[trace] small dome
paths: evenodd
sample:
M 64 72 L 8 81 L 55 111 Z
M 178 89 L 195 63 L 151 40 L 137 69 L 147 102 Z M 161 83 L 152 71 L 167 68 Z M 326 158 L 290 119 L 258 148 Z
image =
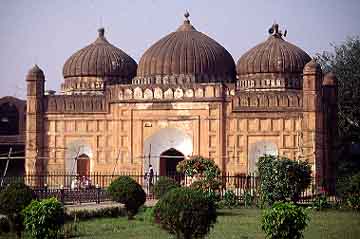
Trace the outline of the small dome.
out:
M 304 74 L 309 74 L 320 73 L 322 72 L 321 67 L 319 63 L 317 63 L 315 59 L 312 59 L 312 60 L 308 62 L 305 66 L 303 70 Z
M 113 78 L 120 83 L 129 83 L 136 74 L 137 63 L 132 58 L 120 49 L 114 46 L 108 42 L 104 35 L 104 29 L 102 28 L 98 30 L 99 34 L 97 39 L 91 44 L 73 54 L 65 63 L 63 69 L 63 74 L 64 78 L 77 77 L 109 77 Z
M 304 51 L 298 47 L 288 42 L 283 39 L 283 34 L 279 31 L 277 23 L 276 25 L 275 23 L 269 31 L 271 35 L 269 37 L 265 42 L 261 43 L 248 51 L 240 58 L 237 64 L 237 72 L 239 75 L 260 73 L 302 73 L 305 64 L 311 60 L 310 56 Z
M 282 39 L 286 36 L 287 32 L 286 30 L 283 34 L 279 29 L 278 24 L 273 24 L 269 31 L 270 36 L 266 41 L 259 44 L 245 53 L 238 61 L 237 65 L 238 83 L 238 88 L 243 89 L 284 89 L 286 88 L 301 89 L 301 80 L 304 67 L 311 59 L 307 53 L 298 47 Z
M 164 37 L 150 47 L 143 55 L 140 60 L 137 72 L 137 76 L 132 83 L 149 84 L 165 84 L 169 83 L 173 84 L 195 82 L 199 83 L 204 82 L 233 82 L 236 76 L 235 69 L 235 64 L 233 59 L 229 52 L 221 45 L 206 35 L 198 31 L 193 27 L 188 19 L 189 13 L 185 14 L 186 20 L 177 30 Z
M 42 75 L 43 77 L 44 73 L 36 63 L 29 71 L 28 74 L 31 75 Z
M 36 63 L 28 72 L 27 75 L 27 79 L 34 78 L 44 78 L 44 73 Z

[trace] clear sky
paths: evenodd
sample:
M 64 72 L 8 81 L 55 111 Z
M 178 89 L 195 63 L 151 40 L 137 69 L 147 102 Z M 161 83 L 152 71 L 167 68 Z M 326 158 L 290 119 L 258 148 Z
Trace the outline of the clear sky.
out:
M 198 30 L 207 34 L 225 47 L 232 55 L 235 61 L 248 49 L 266 39 L 268 29 L 274 21 L 280 24 L 280 28 L 288 30 L 287 40 L 299 46 L 311 55 L 322 51 L 331 49 L 330 43 L 341 43 L 348 36 L 355 36 L 360 35 L 360 0 L 253 0 L 249 1 L 237 0 L 0 0 L 0 7 L 0 97 L 7 95 L 15 96 L 23 98 L 26 93 L 25 76 L 28 70 L 36 63 L 44 70 L 46 78 L 46 88 L 58 90 L 62 81 L 62 67 L 67 58 L 75 52 L 95 40 L 97 35 L 97 29 L 101 26 L 105 27 L 107 39 L 113 44 L 126 52 L 138 62 L 144 51 L 153 43 L 168 33 L 172 32 L 182 23 L 185 10 L 189 9 L 191 22 Z

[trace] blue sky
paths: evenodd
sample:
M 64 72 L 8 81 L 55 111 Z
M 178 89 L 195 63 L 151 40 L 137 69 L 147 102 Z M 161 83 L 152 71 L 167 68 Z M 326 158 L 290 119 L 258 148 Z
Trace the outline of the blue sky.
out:
M 340 43 L 345 40 L 347 36 L 360 36 L 360 0 L 304 0 L 300 1 L 280 0 L 254 0 L 250 1 L 232 0 L 213 1 L 209 0 L 77 0 L 1 0 L 0 5 L 0 62 L 1 78 L 0 97 L 10 95 L 24 98 L 25 93 L 25 74 L 36 63 L 44 70 L 46 78 L 46 88 L 58 90 L 62 81 L 62 67 L 67 58 L 76 51 L 95 40 L 97 35 L 97 29 L 101 26 L 105 27 L 107 39 L 113 44 L 125 51 L 138 62 L 141 56 L 150 45 L 168 33 L 175 30 L 182 23 L 185 10 L 189 10 L 191 22 L 198 30 L 207 34 L 225 47 L 232 55 L 235 61 L 248 49 L 266 39 L 268 29 L 274 21 L 280 24 L 280 28 L 288 30 L 287 40 L 299 46 L 311 55 L 326 50 L 331 50 L 330 43 Z

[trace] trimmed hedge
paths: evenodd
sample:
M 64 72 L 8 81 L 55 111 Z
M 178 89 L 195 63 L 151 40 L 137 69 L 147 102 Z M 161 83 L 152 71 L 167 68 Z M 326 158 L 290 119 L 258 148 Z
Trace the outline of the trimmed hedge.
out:
M 120 203 L 124 204 L 128 215 L 128 219 L 132 219 L 135 214 L 137 213 L 139 208 L 145 203 L 146 199 L 146 195 L 144 191 L 140 185 L 134 180 L 128 176 L 120 176 L 112 182 L 109 186 L 108 191 L 113 200 Z
M 262 218 L 262 230 L 266 233 L 266 238 L 273 239 L 299 239 L 303 238 L 303 232 L 305 229 L 309 220 L 309 217 L 304 209 L 292 203 L 287 203 L 277 202 L 270 208 L 264 211 Z
M 208 233 L 215 223 L 217 218 L 215 205 L 213 201 L 208 199 L 208 197 L 201 191 L 188 188 L 178 188 L 170 191 L 161 198 L 155 206 L 154 211 L 155 222 L 161 225 L 162 228 L 166 230 L 171 234 L 175 234 L 179 238 L 189 239 L 192 238 L 202 238 Z

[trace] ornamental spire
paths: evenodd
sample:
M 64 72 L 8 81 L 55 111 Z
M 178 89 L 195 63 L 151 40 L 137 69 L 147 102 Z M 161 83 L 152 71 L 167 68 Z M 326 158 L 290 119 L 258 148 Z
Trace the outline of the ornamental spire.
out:
M 279 24 L 275 23 L 269 28 L 269 30 L 268 31 L 270 35 L 281 38 L 282 36 L 286 37 L 287 33 L 287 30 L 283 31 L 285 32 L 283 34 L 281 30 L 279 30 Z

